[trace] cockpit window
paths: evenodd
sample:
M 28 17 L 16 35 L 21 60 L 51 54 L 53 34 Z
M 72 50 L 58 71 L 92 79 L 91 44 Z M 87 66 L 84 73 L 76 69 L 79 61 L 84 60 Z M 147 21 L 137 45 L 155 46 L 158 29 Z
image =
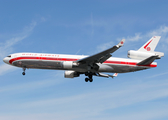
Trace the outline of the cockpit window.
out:
M 11 55 L 9 55 L 6 57 L 11 57 Z

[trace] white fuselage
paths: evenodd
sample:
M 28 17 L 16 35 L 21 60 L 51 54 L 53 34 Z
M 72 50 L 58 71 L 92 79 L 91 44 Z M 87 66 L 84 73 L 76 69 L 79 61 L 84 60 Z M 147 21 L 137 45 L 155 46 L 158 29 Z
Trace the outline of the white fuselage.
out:
M 36 53 L 16 53 L 14 54 L 9 55 L 11 56 L 5 57 L 3 61 L 8 64 L 19 67 L 24 68 L 44 69 L 65 70 L 73 70 L 79 72 L 84 72 L 88 71 L 87 67 L 78 65 L 73 62 L 86 57 L 88 56 L 80 55 L 73 55 L 55 54 Z M 158 63 L 154 62 L 149 65 L 137 65 L 141 60 L 130 59 L 126 59 L 122 58 L 111 57 L 103 63 L 97 63 L 97 64 L 99 67 L 97 71 L 95 72 L 101 72 L 120 73 L 131 72 L 145 69 L 152 68 L 157 66 L 157 64 Z

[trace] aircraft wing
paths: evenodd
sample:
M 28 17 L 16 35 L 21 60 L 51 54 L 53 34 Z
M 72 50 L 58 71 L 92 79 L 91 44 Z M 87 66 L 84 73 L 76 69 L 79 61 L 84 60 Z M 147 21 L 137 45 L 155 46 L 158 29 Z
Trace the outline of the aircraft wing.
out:
M 113 78 L 118 76 L 118 73 L 115 73 L 112 75 L 100 73 L 99 72 L 97 76 L 104 77 L 110 78 L 109 77 Z
M 76 62 L 84 64 L 88 64 L 101 63 L 105 62 L 105 61 L 113 55 L 110 54 L 114 52 L 122 46 L 123 46 L 123 45 L 125 41 L 125 39 L 122 39 L 117 45 L 113 46 L 113 47 L 101 52 L 91 56 L 78 60 Z

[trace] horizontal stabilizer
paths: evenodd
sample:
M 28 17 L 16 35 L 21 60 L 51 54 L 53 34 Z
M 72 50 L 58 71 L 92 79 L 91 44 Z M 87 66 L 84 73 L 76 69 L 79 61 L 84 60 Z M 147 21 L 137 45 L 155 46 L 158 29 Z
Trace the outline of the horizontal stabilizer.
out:
M 157 58 L 159 57 L 157 56 L 152 56 L 150 57 L 149 57 L 143 60 L 136 65 L 149 65 Z
M 156 59 L 159 59 L 164 56 L 164 53 L 160 52 L 154 52 L 156 56 L 157 54 L 158 58 Z

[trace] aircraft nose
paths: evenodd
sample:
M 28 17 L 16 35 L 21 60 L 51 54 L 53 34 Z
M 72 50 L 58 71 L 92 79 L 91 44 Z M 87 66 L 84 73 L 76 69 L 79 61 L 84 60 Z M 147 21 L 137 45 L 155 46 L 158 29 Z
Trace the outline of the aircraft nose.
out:
M 9 60 L 6 56 L 3 60 L 5 63 L 9 64 Z

